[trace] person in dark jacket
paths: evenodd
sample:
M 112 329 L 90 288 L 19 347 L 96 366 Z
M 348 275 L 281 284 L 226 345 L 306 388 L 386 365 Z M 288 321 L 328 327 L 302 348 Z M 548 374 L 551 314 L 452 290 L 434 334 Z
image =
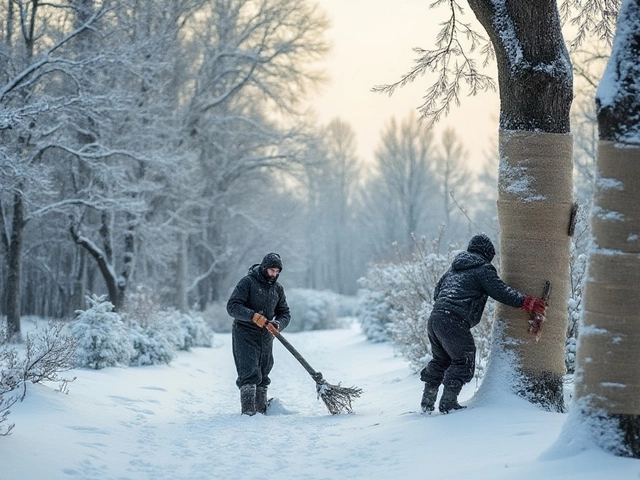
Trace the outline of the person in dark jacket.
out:
M 470 330 L 480 322 L 488 297 L 506 305 L 542 315 L 546 314 L 546 305 L 541 299 L 524 295 L 502 282 L 491 262 L 495 254 L 495 249 L 491 241 L 486 235 L 480 234 L 471 238 L 466 251 L 457 254 L 450 267 L 440 279 L 435 288 L 433 309 L 428 321 L 427 328 L 433 358 L 421 372 L 421 380 L 425 382 L 421 405 L 423 412 L 433 412 L 439 386 L 444 383 L 444 389 L 439 405 L 440 412 L 445 413 L 463 408 L 456 400 L 464 384 L 470 381 L 474 376 L 476 347 Z
M 272 351 L 273 343 L 273 333 L 287 328 L 290 321 L 290 313 L 283 286 L 277 281 L 282 269 L 282 262 L 278 253 L 270 253 L 265 256 L 260 264 L 253 265 L 246 276 L 238 282 L 227 303 L 227 312 L 234 320 L 232 330 L 232 346 L 237 375 L 236 384 L 240 390 L 242 414 L 253 415 L 257 413 L 267 413 L 267 388 L 271 381 L 269 375 L 274 363 Z

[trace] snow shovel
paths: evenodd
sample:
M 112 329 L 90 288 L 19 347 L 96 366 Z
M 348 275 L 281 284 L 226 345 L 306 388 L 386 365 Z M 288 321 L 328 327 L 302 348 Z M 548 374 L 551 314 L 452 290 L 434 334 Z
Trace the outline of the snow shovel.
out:
M 359 398 L 362 392 L 361 388 L 355 387 L 343 387 L 339 385 L 332 385 L 323 379 L 322 373 L 315 371 L 311 366 L 293 346 L 274 328 L 269 330 L 299 362 L 311 376 L 316 383 L 316 389 L 318 397 L 323 401 L 331 414 L 352 413 L 351 403 L 353 398 Z

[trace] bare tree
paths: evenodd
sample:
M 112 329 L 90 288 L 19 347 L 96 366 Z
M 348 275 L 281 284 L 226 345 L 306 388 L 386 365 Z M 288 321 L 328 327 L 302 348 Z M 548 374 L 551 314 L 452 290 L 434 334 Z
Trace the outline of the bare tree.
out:
M 353 293 L 357 278 L 364 272 L 357 263 L 360 258 L 358 251 L 360 240 L 355 228 L 354 204 L 361 171 L 356 151 L 355 135 L 350 125 L 339 119 L 334 119 L 319 132 L 317 160 L 307 167 L 308 203 L 309 213 L 306 231 L 310 247 L 309 252 L 310 261 L 308 266 L 309 272 L 307 278 L 311 280 L 310 286 L 323 289 L 328 288 L 342 294 Z
M 447 232 L 447 238 L 459 238 L 464 231 L 464 226 L 467 222 L 466 216 L 471 207 L 470 200 L 473 196 L 474 186 L 474 177 L 466 163 L 467 154 L 454 128 L 446 128 L 442 134 L 438 159 L 433 165 L 434 171 L 433 180 L 437 187 L 442 201 L 444 222 Z
M 7 317 L 9 338 L 20 339 L 22 259 L 25 227 L 32 218 L 55 209 L 57 205 L 49 203 L 53 190 L 47 181 L 50 170 L 47 164 L 47 153 L 57 141 L 59 119 L 83 100 L 78 90 L 70 95 L 57 89 L 58 84 L 67 81 L 75 82 L 81 76 L 82 68 L 91 65 L 91 59 L 84 58 L 71 60 L 65 48 L 94 25 L 104 12 L 98 9 L 82 23 L 73 25 L 61 18 L 56 21 L 55 16 L 64 6 L 35 0 L 17 5 L 21 7 L 14 10 L 14 2 L 8 2 L 5 29 L 5 42 L 2 48 L 5 60 L 0 90 L 0 134 L 3 146 L 0 152 L 3 179 L 0 200 L 0 236 L 7 263 L 7 276 L 3 305 Z
M 328 25 L 326 19 L 312 3 L 289 0 L 256 1 L 252 0 L 216 0 L 203 9 L 193 27 L 194 34 L 189 40 L 189 46 L 199 52 L 187 69 L 193 75 L 181 83 L 180 131 L 183 139 L 181 147 L 194 153 L 196 174 L 189 194 L 181 206 L 181 213 L 176 218 L 189 219 L 187 247 L 190 259 L 186 275 L 190 284 L 177 287 L 182 291 L 186 291 L 202 305 L 212 298 L 222 297 L 221 282 L 240 259 L 240 253 L 247 245 L 246 231 L 264 223 L 250 215 L 251 208 L 246 205 L 259 199 L 269 200 L 269 192 L 246 190 L 264 176 L 263 189 L 268 183 L 266 172 L 293 170 L 295 164 L 304 163 L 304 147 L 307 135 L 299 125 L 298 106 L 323 78 L 311 65 L 328 51 L 323 34 Z M 245 219 L 244 233 L 230 229 L 240 217 Z
M 427 230 L 428 221 L 432 220 L 432 227 L 437 227 L 434 213 L 433 202 L 437 202 L 436 187 L 432 172 L 437 153 L 433 138 L 433 134 L 417 122 L 415 115 L 411 114 L 400 123 L 392 118 L 383 131 L 380 145 L 375 154 L 375 170 L 373 179 L 366 184 L 367 201 L 372 217 L 369 222 L 379 230 L 376 250 L 380 253 L 391 250 L 392 243 L 397 242 L 401 246 L 403 253 L 412 248 L 414 235 L 423 235 Z

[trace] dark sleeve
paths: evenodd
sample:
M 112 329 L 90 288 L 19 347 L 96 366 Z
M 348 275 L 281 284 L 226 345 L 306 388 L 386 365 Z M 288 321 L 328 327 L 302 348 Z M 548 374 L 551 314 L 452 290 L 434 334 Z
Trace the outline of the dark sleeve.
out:
M 524 295 L 506 284 L 500 279 L 494 266 L 489 263 L 480 270 L 480 280 L 486 292 L 490 297 L 503 304 L 516 308 L 522 307 L 524 300 Z
M 245 277 L 240 280 L 234 289 L 227 303 L 227 313 L 235 319 L 247 322 L 252 322 L 252 317 L 255 312 L 247 306 L 248 304 L 250 289 L 250 282 L 249 278 Z
M 276 306 L 274 311 L 275 315 L 274 319 L 279 323 L 280 330 L 284 330 L 288 326 L 290 322 L 290 312 L 289 307 L 287 303 L 284 288 L 280 287 L 279 296 L 279 300 Z

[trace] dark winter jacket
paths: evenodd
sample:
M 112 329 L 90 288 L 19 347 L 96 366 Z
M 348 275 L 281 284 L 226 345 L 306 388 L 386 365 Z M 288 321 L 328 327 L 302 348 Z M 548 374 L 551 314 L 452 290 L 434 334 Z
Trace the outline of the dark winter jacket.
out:
M 262 264 L 255 264 L 249 270 L 248 274 L 238 282 L 227 303 L 227 313 L 234 318 L 236 322 L 241 322 L 242 326 L 253 329 L 269 332 L 253 323 L 252 318 L 255 312 L 262 314 L 269 320 L 275 320 L 279 325 L 279 329 L 282 330 L 287 327 L 290 321 L 290 313 L 283 286 L 277 281 L 270 283 Z
M 434 294 L 434 310 L 448 310 L 460 315 L 468 324 L 470 328 L 476 326 L 480 321 L 488 296 L 504 304 L 518 308 L 524 304 L 524 295 L 507 285 L 500 279 L 494 266 L 482 254 L 466 251 L 458 254 L 447 271 L 437 283 Z

